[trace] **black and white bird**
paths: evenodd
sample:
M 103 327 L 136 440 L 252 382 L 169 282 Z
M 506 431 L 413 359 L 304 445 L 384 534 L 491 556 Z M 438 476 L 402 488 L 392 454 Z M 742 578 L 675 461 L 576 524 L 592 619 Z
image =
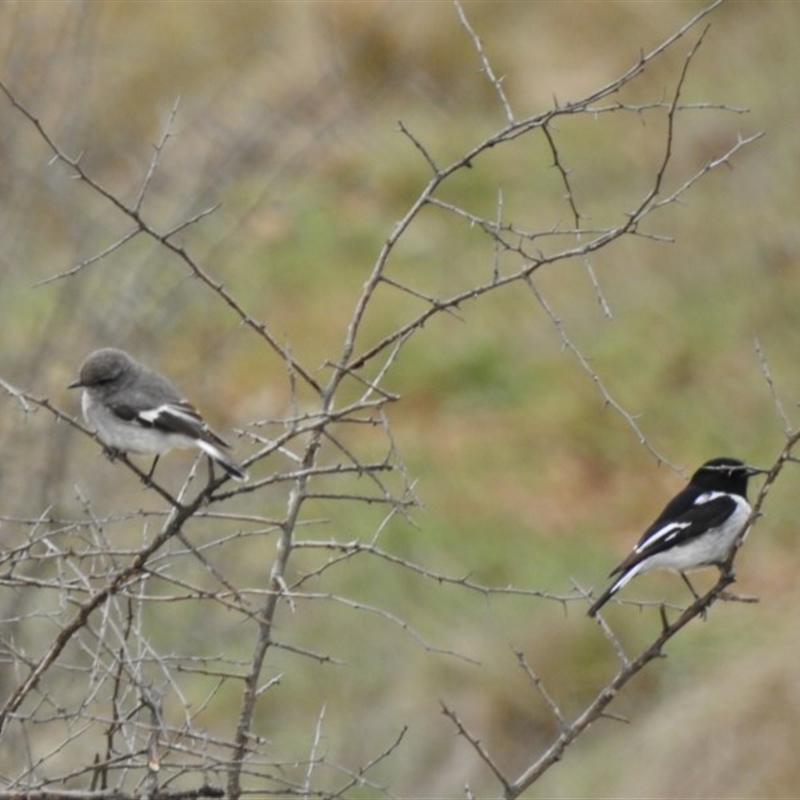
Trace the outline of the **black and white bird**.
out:
M 156 455 L 149 476 L 153 474 L 159 456 L 170 449 L 198 447 L 235 479 L 244 481 L 248 475 L 223 451 L 230 446 L 209 427 L 197 410 L 183 398 L 169 380 L 137 362 L 121 349 L 103 348 L 90 354 L 82 364 L 78 379 L 67 388 L 83 388 L 82 409 L 84 417 L 100 439 L 112 451 L 129 452 Z
M 751 507 L 747 499 L 748 478 L 765 470 L 748 466 L 737 459 L 722 457 L 705 462 L 692 476 L 688 485 L 671 500 L 658 517 L 645 532 L 630 554 L 611 572 L 609 577 L 618 576 L 596 600 L 588 611 L 589 616 L 594 617 L 602 606 L 634 577 L 657 568 L 678 571 L 694 594 L 694 590 L 684 572 L 689 570 L 712 565 L 722 566 L 738 538 L 751 512 Z

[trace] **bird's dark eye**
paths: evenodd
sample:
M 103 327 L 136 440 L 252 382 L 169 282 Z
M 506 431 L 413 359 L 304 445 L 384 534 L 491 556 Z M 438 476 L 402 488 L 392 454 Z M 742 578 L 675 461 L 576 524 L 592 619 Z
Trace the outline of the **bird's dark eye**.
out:
M 87 380 L 87 384 L 93 386 L 99 386 L 108 384 L 113 382 L 118 379 L 118 375 L 109 375 L 111 376 L 96 377 L 88 381 Z

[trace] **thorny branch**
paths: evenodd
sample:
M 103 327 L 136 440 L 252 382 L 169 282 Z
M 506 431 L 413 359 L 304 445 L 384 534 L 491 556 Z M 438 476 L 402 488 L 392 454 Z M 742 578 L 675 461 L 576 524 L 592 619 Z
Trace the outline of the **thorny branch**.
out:
M 504 800 L 511 800 L 518 797 L 535 782 L 552 766 L 562 759 L 566 750 L 591 724 L 603 717 L 619 718 L 606 710 L 630 680 L 651 662 L 663 657 L 665 645 L 694 619 L 705 616 L 707 611 L 717 600 L 725 598 L 727 589 L 735 580 L 733 564 L 738 549 L 761 515 L 763 506 L 769 493 L 786 464 L 795 459 L 794 451 L 800 441 L 800 429 L 787 436 L 786 442 L 770 468 L 753 504 L 751 512 L 727 561 L 720 569 L 719 580 L 709 591 L 683 610 L 673 622 L 668 621 L 665 610 L 661 605 L 662 628 L 658 635 L 635 658 L 628 658 L 602 616 L 598 614 L 598 622 L 617 653 L 620 664 L 618 671 L 587 706 L 573 720 L 567 722 L 556 703 L 524 660 L 524 656 L 518 652 L 518 658 L 559 724 L 560 731 L 551 744 L 535 757 L 524 771 L 514 779 L 502 774 L 495 773 L 503 788 L 501 796 Z M 456 727 L 485 762 L 493 764 L 489 755 L 474 736 L 458 721 Z
M 50 765 L 29 755 L 0 796 L 103 798 L 225 796 L 235 800 L 258 787 L 270 794 L 340 797 L 355 786 L 387 791 L 368 776 L 401 747 L 407 728 L 355 770 L 338 764 L 326 754 L 324 705 L 318 716 L 309 755 L 289 764 L 274 760 L 258 725 L 259 701 L 280 683 L 284 673 L 268 677 L 268 657 L 273 649 L 330 666 L 341 662 L 328 653 L 275 638 L 278 609 L 322 602 L 372 614 L 407 634 L 428 652 L 475 660 L 429 641 L 408 621 L 387 608 L 327 591 L 312 591 L 306 586 L 362 555 L 424 581 L 488 596 L 509 595 L 582 605 L 586 593 L 483 585 L 469 575 L 451 576 L 391 552 L 377 542 L 390 521 L 417 506 L 413 480 L 404 465 L 385 408 L 401 398 L 385 384 L 405 345 L 438 314 L 452 314 L 509 284 L 525 283 L 565 346 L 595 383 L 604 403 L 620 414 L 639 440 L 659 461 L 669 463 L 649 441 L 633 414 L 615 399 L 533 281 L 537 269 L 575 259 L 583 264 L 605 317 L 612 316 L 590 257 L 627 236 L 664 238 L 641 227 L 656 211 L 682 199 L 709 172 L 725 164 L 761 134 L 745 136 L 690 174 L 673 178 L 675 138 L 681 114 L 743 110 L 711 103 L 685 103 L 680 99 L 693 59 L 707 32 L 703 30 L 686 57 L 670 99 L 634 105 L 621 92 L 719 6 L 720 0 L 706 7 L 619 76 L 583 98 L 520 119 L 463 7 L 456 2 L 457 17 L 472 43 L 504 116 L 503 126 L 447 164 L 402 121 L 399 130 L 423 158 L 432 176 L 386 237 L 353 308 L 336 357 L 327 361 L 324 374 L 297 359 L 288 344 L 175 239 L 177 234 L 214 212 L 216 205 L 163 230 L 149 218 L 146 202 L 171 141 L 178 103 L 174 104 L 132 203 L 126 203 L 85 167 L 82 156 L 70 157 L 47 126 L 0 80 L 0 89 L 53 154 L 81 182 L 123 216 L 130 228 L 100 251 L 42 282 L 74 280 L 140 235 L 152 238 L 207 288 L 284 366 L 290 384 L 292 414 L 283 420 L 256 420 L 242 432 L 257 447 L 246 467 L 280 455 L 290 463 L 231 490 L 223 478 L 211 480 L 189 499 L 194 470 L 176 494 L 156 483 L 125 455 L 115 456 L 164 506 L 102 517 L 84 500 L 82 519 L 64 520 L 50 508 L 28 519 L 0 519 L 27 532 L 23 541 L 2 550 L 0 586 L 58 596 L 51 609 L 8 613 L 13 626 L 35 625 L 46 634 L 42 651 L 29 651 L 11 635 L 1 638 L 2 656 L 15 664 L 14 682 L 0 710 L 0 741 L 12 725 L 22 741 L 50 715 L 73 726 L 69 741 L 100 725 L 105 739 L 93 762 L 70 766 L 61 780 L 89 779 L 88 789 L 51 791 L 39 775 Z M 618 225 L 589 227 L 555 123 L 566 117 L 665 112 L 664 147 L 644 195 L 635 200 Z M 509 219 L 500 190 L 494 215 L 485 217 L 441 196 L 452 177 L 466 172 L 483 158 L 522 139 L 545 146 L 563 187 L 568 225 L 533 226 L 526 220 Z M 621 663 L 614 677 L 578 716 L 570 721 L 521 651 L 516 658 L 560 726 L 557 738 L 516 778 L 506 777 L 487 747 L 446 704 L 441 708 L 502 786 L 504 798 L 517 797 L 543 774 L 592 722 L 604 716 L 616 693 L 662 651 L 673 636 L 721 597 L 732 580 L 732 557 L 716 586 L 669 623 L 642 653 L 629 659 L 603 618 L 598 620 Z M 391 259 L 399 243 L 429 208 L 484 232 L 493 249 L 491 263 L 484 276 L 436 295 L 395 270 Z M 147 619 L 151 607 L 162 613 L 192 603 L 233 615 L 252 632 L 249 652 L 235 656 L 218 651 L 185 656 L 153 645 Z M 386 510 L 370 538 L 298 538 L 301 527 L 319 522 L 307 515 L 307 503 L 321 499 Z M 276 551 L 258 587 L 240 586 L 213 557 L 249 537 L 271 537 Z M 424 308 L 376 340 L 367 337 L 364 321 L 380 287 L 415 298 Z M 93 434 L 49 400 L 0 381 L 19 414 L 42 411 L 89 437 Z M 239 705 L 231 734 L 209 732 L 204 712 L 223 691 Z M 782 413 L 788 440 L 759 493 L 749 525 L 753 524 L 772 485 L 800 439 Z M 80 675 L 86 657 L 92 662 L 86 697 L 61 701 L 57 670 Z M 365 456 L 343 431 L 356 426 L 380 431 L 387 444 L 382 457 Z M 283 489 L 281 512 L 267 516 L 224 505 Z M 188 535 L 189 522 L 238 526 L 203 545 Z M 138 546 L 115 544 L 105 529 L 133 522 L 143 525 Z M 204 696 L 192 706 L 181 677 L 205 678 Z M 188 559 L 215 582 L 213 590 L 175 567 Z M 164 712 L 163 693 L 168 689 L 182 709 L 177 723 Z M 324 767 L 342 781 L 331 789 L 315 789 Z M 311 551 L 324 560 L 300 569 L 297 558 Z M 195 789 L 169 788 L 186 775 L 195 781 Z M 315 402 L 300 401 L 298 384 L 310 389 Z M 361 393 L 349 400 L 342 387 L 355 385 Z

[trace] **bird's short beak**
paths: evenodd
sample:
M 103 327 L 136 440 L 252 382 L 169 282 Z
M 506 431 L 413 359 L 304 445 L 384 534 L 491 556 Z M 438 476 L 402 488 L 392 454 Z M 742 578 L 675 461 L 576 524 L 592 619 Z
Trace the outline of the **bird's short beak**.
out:
M 82 387 L 82 383 L 81 383 L 80 379 L 78 379 L 72 382 L 73 383 L 68 384 L 66 388 L 71 389 L 79 388 Z
M 751 466 L 747 466 L 746 469 L 747 475 L 750 476 L 760 474 L 767 474 L 771 471 L 769 469 L 759 468 Z

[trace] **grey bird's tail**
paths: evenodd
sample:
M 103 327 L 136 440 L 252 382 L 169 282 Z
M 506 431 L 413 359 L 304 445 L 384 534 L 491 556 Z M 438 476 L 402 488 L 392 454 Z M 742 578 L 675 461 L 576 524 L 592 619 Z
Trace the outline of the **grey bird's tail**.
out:
M 247 473 L 240 468 L 236 463 L 219 448 L 213 444 L 203 439 L 197 439 L 197 445 L 232 478 L 239 481 L 245 481 L 248 477 Z

